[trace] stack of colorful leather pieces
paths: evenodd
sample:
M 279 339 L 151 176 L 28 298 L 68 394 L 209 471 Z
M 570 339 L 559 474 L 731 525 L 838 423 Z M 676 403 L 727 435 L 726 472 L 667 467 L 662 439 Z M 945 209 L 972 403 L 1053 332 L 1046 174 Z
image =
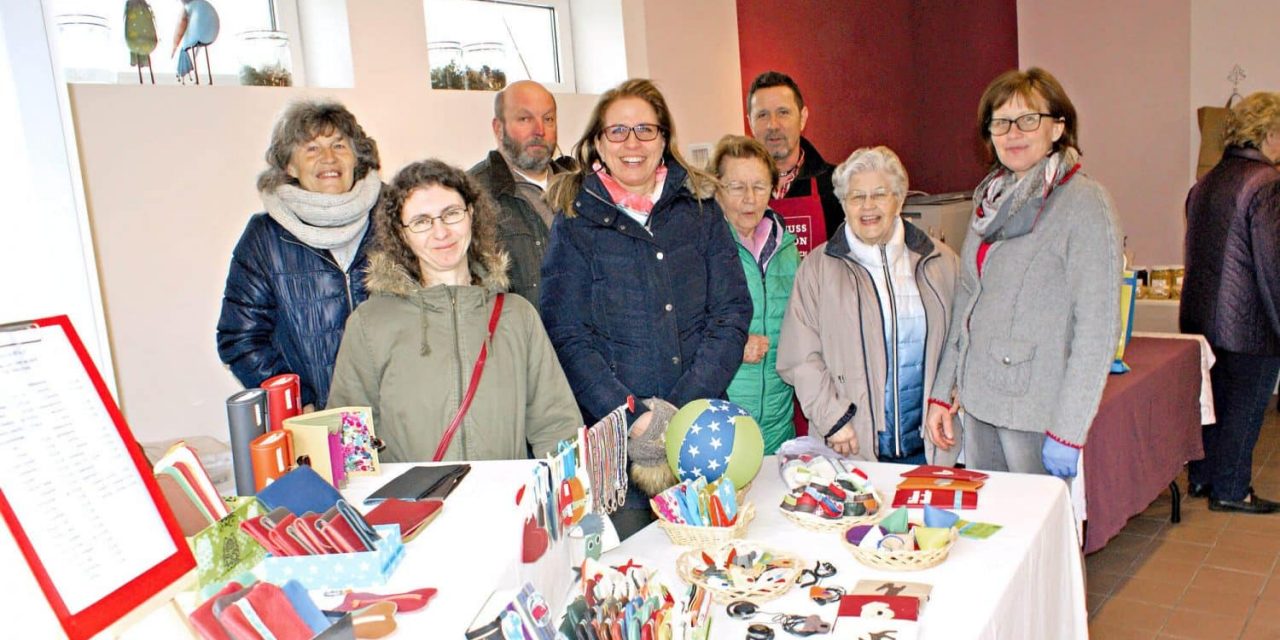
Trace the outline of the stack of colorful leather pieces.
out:
M 331 612 L 320 611 L 305 588 L 296 581 L 289 581 L 282 587 L 266 582 L 258 582 L 245 586 L 233 581 L 199 607 L 189 616 L 193 626 L 204 640 L 308 640 L 377 639 L 391 634 L 396 628 L 397 601 L 393 598 L 361 593 L 369 598 L 366 606 Z M 406 611 L 420 609 L 433 594 L 435 590 L 419 590 L 432 593 L 420 598 L 420 604 L 410 606 Z
M 734 483 L 727 475 L 716 482 L 708 484 L 704 477 L 687 480 L 667 489 L 651 498 L 651 507 L 657 515 L 667 522 L 695 526 L 726 527 L 736 524 L 739 506 L 737 502 Z
M 285 507 L 277 507 L 267 514 L 241 522 L 241 528 L 275 556 L 296 556 L 362 552 L 375 550 L 375 543 L 380 537 L 367 520 L 344 500 L 340 500 L 322 514 L 308 512 L 300 516 L 295 514 Z
M 229 509 L 215 488 L 207 472 L 197 457 L 193 449 L 180 440 L 171 447 L 153 467 L 153 472 L 160 489 L 176 518 L 184 536 L 191 537 L 228 515 Z

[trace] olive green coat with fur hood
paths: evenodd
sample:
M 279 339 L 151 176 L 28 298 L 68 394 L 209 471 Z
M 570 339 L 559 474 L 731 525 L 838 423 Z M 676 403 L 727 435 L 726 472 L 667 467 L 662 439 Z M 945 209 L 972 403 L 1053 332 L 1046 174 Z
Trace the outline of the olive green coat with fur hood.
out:
M 458 409 L 484 341 L 496 294 L 507 289 L 507 255 L 496 252 L 485 256 L 482 264 L 472 261 L 471 270 L 479 286 L 422 286 L 387 253 L 372 253 L 366 282 L 371 297 L 350 316 L 336 362 L 328 406 L 372 406 L 376 432 L 388 445 L 381 458 L 390 462 L 430 461 L 443 434 Z M 526 299 L 507 293 L 475 397 L 446 454 L 444 460 L 526 459 L 528 445 L 536 457 L 554 451 L 558 441 L 572 437 L 582 422 L 574 397 L 536 311 Z

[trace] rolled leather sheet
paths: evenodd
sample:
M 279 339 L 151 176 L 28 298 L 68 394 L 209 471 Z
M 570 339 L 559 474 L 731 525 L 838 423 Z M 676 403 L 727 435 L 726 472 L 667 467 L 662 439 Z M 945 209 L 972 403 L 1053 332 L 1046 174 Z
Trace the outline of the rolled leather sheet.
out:
M 262 388 L 243 390 L 232 395 L 226 401 L 236 492 L 240 496 L 251 496 L 256 493 L 252 459 L 250 451 L 250 443 L 266 432 L 267 418 L 267 394 Z
M 285 419 L 301 414 L 300 380 L 298 375 L 293 373 L 282 373 L 266 380 L 261 384 L 261 388 L 267 393 L 268 418 L 269 430 L 282 430 Z

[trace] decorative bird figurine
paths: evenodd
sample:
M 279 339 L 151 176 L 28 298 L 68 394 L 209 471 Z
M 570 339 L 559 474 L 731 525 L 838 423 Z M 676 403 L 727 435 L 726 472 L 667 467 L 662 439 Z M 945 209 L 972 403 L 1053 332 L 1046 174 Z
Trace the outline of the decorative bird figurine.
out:
M 130 52 L 130 65 L 137 67 L 140 85 L 143 81 L 142 68 L 145 64 L 151 74 L 151 80 L 154 85 L 154 73 L 151 69 L 150 55 L 156 48 L 158 41 L 154 17 L 152 9 L 146 0 L 127 0 L 124 13 L 125 37 L 127 47 Z
M 220 26 L 218 14 L 208 0 L 182 0 L 184 7 L 184 12 L 175 32 L 172 56 L 178 53 L 182 54 L 178 61 L 177 74 L 181 80 L 194 71 L 196 85 L 199 84 L 198 70 L 195 65 L 198 48 L 205 48 L 206 70 L 211 85 L 212 78 L 207 49 L 217 38 Z

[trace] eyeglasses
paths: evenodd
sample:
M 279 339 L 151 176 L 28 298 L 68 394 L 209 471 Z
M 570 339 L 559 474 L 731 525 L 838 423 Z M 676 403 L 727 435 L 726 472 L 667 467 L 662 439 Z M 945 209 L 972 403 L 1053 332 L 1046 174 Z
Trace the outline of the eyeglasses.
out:
M 633 131 L 637 140 L 642 141 L 651 141 L 656 139 L 660 134 L 664 133 L 664 128 L 658 125 L 642 123 L 634 126 L 618 125 L 609 126 L 605 128 L 603 133 L 605 138 L 610 142 L 619 143 L 625 142 Z
M 400 225 L 415 234 L 426 232 L 431 229 L 436 221 L 440 221 L 448 225 L 453 225 L 458 223 L 464 219 L 470 211 L 470 207 L 451 207 L 443 212 L 438 216 L 433 217 L 429 216 L 419 216 L 413 219 L 407 224 Z
M 856 208 L 866 208 L 869 204 L 874 207 L 878 208 L 882 207 L 893 194 L 884 189 L 878 189 L 873 192 L 868 192 L 854 191 L 849 193 L 845 199 L 846 204 L 854 206 Z
M 990 134 L 997 136 L 1003 135 L 1009 132 L 1012 125 L 1016 123 L 1019 130 L 1023 132 L 1034 132 L 1040 127 L 1042 118 L 1047 117 L 1057 120 L 1062 120 L 1048 113 L 1029 113 L 1020 116 L 1014 119 L 998 118 L 993 118 L 988 121 L 987 128 Z
M 771 187 L 764 183 L 758 183 L 748 184 L 736 182 L 725 183 L 724 190 L 729 196 L 735 199 L 744 199 L 749 192 L 757 198 L 765 198 L 771 193 Z

